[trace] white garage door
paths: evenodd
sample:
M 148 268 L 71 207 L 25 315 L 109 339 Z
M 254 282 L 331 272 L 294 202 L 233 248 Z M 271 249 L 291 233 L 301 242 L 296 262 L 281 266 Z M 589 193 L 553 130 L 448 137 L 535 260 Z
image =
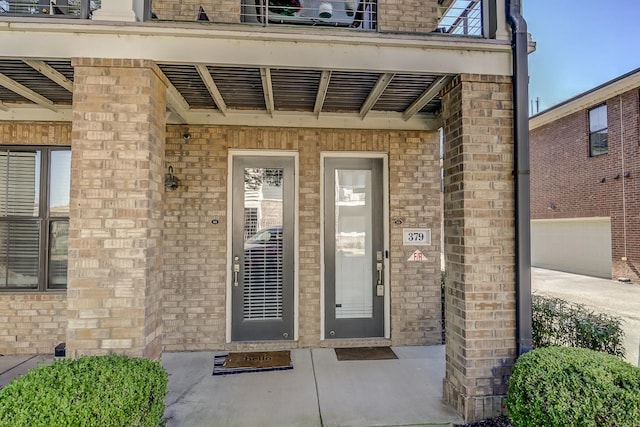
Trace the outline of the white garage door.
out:
M 532 220 L 531 225 L 531 242 L 532 266 L 605 278 L 612 278 L 611 225 L 610 218 L 597 217 L 599 218 L 580 218 L 557 220 Z

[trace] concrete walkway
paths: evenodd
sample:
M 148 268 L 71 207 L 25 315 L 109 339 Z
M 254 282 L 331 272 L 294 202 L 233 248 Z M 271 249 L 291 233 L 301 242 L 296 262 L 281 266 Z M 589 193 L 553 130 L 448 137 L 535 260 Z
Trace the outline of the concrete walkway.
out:
M 572 302 L 584 305 L 594 311 L 614 315 L 623 319 L 623 327 L 625 334 L 623 344 L 626 350 L 626 360 L 636 366 L 640 366 L 640 284 L 621 283 L 617 281 L 537 268 L 532 268 L 532 293 L 537 294 L 556 297 Z
M 462 420 L 453 409 L 442 402 L 442 380 L 444 376 L 444 346 L 393 347 L 399 359 L 371 361 L 338 361 L 333 349 L 292 349 L 293 370 L 212 376 L 214 352 L 164 353 L 162 361 L 170 376 L 166 410 L 167 426 L 211 427 L 218 426 L 299 426 L 303 427 L 322 426 L 394 426 L 463 424 Z

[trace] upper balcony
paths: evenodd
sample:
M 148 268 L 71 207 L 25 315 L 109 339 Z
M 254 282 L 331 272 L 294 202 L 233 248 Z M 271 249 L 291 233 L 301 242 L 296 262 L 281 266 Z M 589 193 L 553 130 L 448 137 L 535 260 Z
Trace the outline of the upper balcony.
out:
M 240 25 L 246 27 L 278 27 L 292 31 L 302 31 L 312 28 L 332 28 L 338 31 L 372 32 L 386 34 L 426 34 L 433 33 L 484 38 L 495 38 L 495 32 L 490 23 L 495 21 L 496 8 L 489 6 L 495 1 L 477 0 L 427 0 L 419 1 L 361 0 L 189 0 L 177 2 L 173 0 L 123 0 L 131 6 L 133 20 L 148 23 L 187 23 Z M 109 8 L 112 1 L 122 4 L 122 0 L 0 0 L 0 21 L 7 17 L 23 17 L 49 19 L 110 20 L 112 14 L 102 8 Z

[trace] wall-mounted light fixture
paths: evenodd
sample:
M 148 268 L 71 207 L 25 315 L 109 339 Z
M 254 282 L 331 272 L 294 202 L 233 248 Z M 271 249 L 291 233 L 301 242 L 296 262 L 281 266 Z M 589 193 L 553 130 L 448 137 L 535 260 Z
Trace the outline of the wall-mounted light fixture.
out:
M 548 206 L 548 210 L 556 210 L 556 205 L 552 202 L 550 202 Z
M 631 174 L 630 172 L 625 172 L 624 174 L 624 178 L 630 178 Z
M 187 131 L 186 130 L 183 134 L 183 138 L 186 142 L 187 141 L 189 140 L 191 136 L 189 132 Z
M 602 183 L 603 183 L 607 180 L 605 179 L 607 178 L 604 177 L 600 178 L 599 182 Z
M 176 189 L 180 184 L 180 180 L 173 174 L 173 167 L 169 165 L 168 169 L 168 173 L 165 174 L 164 185 L 165 185 L 165 189 L 168 190 L 172 191 Z

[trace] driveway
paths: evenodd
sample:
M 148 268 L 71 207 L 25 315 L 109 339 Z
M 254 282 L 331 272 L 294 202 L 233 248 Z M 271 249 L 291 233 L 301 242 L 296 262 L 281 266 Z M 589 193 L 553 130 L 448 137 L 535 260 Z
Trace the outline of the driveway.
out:
M 625 334 L 624 345 L 626 352 L 626 360 L 633 365 L 640 366 L 640 284 L 624 283 L 617 281 L 537 268 L 532 268 L 532 293 L 542 295 L 556 297 L 572 302 L 582 304 L 594 311 L 615 315 L 623 320 L 623 326 Z

